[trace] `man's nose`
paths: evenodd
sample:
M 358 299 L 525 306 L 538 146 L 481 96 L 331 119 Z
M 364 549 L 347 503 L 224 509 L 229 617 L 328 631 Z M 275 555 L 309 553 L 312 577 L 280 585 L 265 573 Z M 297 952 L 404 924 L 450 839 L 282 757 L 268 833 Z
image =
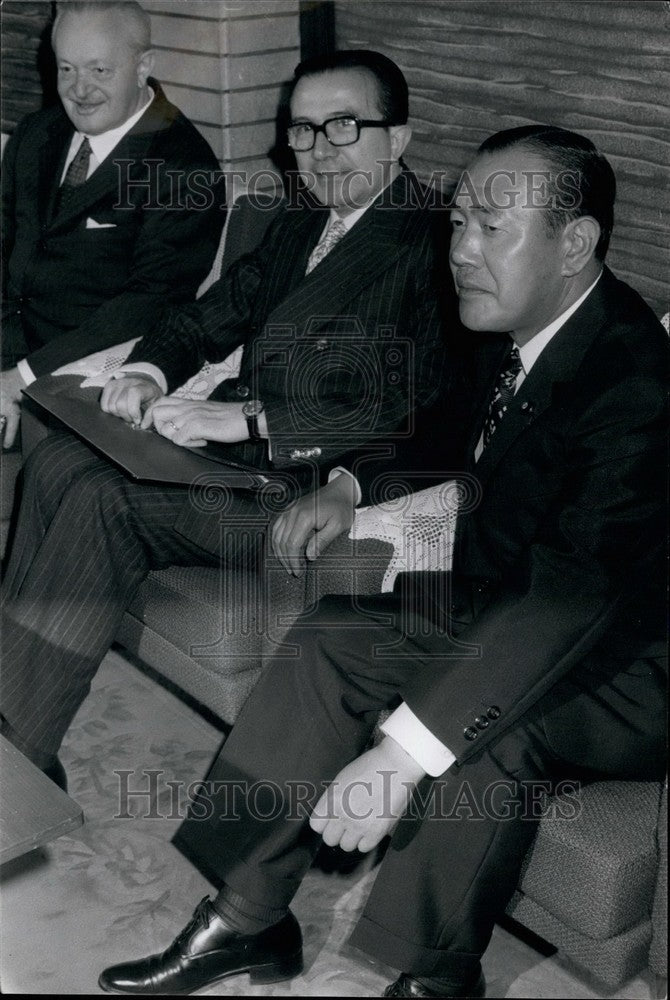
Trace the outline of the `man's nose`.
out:
M 85 97 L 91 88 L 90 82 L 87 76 L 81 73 L 77 73 L 71 84 L 70 90 L 73 95 L 78 98 L 82 98 Z
M 318 132 L 315 137 L 315 143 L 312 152 L 313 157 L 320 160 L 322 159 L 328 158 L 336 154 L 336 150 L 328 140 L 323 132 Z
M 480 245 L 477 237 L 470 226 L 463 229 L 457 229 L 453 231 L 450 244 L 450 251 L 449 258 L 451 263 L 458 267 L 466 265 L 475 265 L 479 263 L 480 259 Z

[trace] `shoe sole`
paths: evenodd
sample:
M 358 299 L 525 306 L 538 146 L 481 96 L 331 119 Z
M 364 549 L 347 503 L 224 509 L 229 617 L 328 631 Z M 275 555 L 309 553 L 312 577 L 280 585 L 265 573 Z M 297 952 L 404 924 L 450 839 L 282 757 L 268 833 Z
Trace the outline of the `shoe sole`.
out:
M 133 995 L 193 995 L 218 983 L 233 976 L 248 974 L 252 985 L 265 985 L 292 979 L 301 974 L 304 967 L 302 949 L 301 951 L 278 962 L 232 970 L 214 978 L 191 990 L 171 990 L 165 993 L 149 994 L 143 990 L 131 993 L 128 991 L 111 988 L 102 983 L 102 976 L 98 981 L 98 985 L 104 992 L 116 994 Z

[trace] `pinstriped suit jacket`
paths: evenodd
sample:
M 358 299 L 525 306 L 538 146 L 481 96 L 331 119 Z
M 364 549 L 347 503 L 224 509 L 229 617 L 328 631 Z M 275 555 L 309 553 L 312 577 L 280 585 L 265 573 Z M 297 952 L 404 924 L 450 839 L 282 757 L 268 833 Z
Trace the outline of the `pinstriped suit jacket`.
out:
M 207 361 L 216 363 L 241 344 L 245 345 L 239 378 L 220 384 L 212 398 L 229 401 L 261 398 L 267 414 L 272 460 L 268 458 L 266 446 L 250 442 L 231 447 L 231 456 L 261 467 L 283 469 L 330 469 L 344 453 L 372 441 L 410 434 L 414 408 L 432 404 L 444 390 L 446 367 L 442 321 L 452 302 L 439 288 L 451 288 L 441 257 L 448 243 L 443 233 L 444 214 L 416 204 L 416 178 L 403 172 L 309 276 L 304 276 L 309 254 L 318 241 L 328 218 L 327 209 L 289 206 L 275 219 L 259 249 L 239 260 L 198 302 L 173 312 L 163 326 L 138 344 L 128 361 L 149 361 L 164 371 L 170 391 Z

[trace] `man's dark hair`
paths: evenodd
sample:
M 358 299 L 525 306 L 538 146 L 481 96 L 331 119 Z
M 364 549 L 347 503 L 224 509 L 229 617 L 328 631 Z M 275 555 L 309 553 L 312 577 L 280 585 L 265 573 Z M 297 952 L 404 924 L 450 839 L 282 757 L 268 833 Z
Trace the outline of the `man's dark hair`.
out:
M 291 93 L 300 79 L 339 69 L 363 69 L 369 71 L 376 79 L 378 91 L 378 108 L 383 119 L 393 124 L 404 124 L 408 121 L 409 107 L 408 85 L 402 71 L 391 59 L 376 51 L 361 49 L 337 50 L 327 55 L 309 58 L 301 62 L 295 69 Z
M 516 145 L 541 156 L 551 174 L 546 191 L 551 201 L 550 207 L 543 209 L 549 233 L 559 232 L 569 221 L 588 215 L 596 219 L 601 229 L 601 235 L 595 249 L 595 258 L 601 261 L 605 258 L 613 228 L 616 181 L 611 165 L 590 140 L 579 134 L 556 126 L 546 125 L 528 125 L 501 131 L 486 139 L 479 148 L 478 154 L 493 153 Z M 561 179 L 569 178 L 569 184 L 561 183 Z

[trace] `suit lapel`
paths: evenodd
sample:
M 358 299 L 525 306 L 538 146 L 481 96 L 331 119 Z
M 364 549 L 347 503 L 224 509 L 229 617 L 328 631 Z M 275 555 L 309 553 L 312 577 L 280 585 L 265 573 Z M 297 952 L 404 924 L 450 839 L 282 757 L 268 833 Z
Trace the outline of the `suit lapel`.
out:
M 352 301 L 379 273 L 385 270 L 397 259 L 408 251 L 408 242 L 401 237 L 414 214 L 390 206 L 402 204 L 399 198 L 407 184 L 403 174 L 387 190 L 386 197 L 373 205 L 309 275 L 304 275 L 309 255 L 318 241 L 327 219 L 325 211 L 310 214 L 319 218 L 295 227 L 286 242 L 285 266 L 290 264 L 290 248 L 294 249 L 296 256 L 291 279 L 283 286 L 290 291 L 271 310 L 265 322 L 281 323 L 283 317 L 289 317 L 292 324 L 299 328 L 316 317 L 325 319 L 346 316 L 348 302 Z
M 606 268 L 595 289 L 552 339 L 542 352 L 510 404 L 504 418 L 476 464 L 477 475 L 482 482 L 486 481 L 518 437 L 542 415 L 560 393 L 560 386 L 570 382 L 606 319 L 612 285 L 616 280 Z M 495 373 L 490 381 L 490 389 L 495 379 Z M 482 407 L 482 425 L 484 419 Z
M 48 226 L 52 218 L 56 196 L 60 183 L 67 153 L 75 131 L 63 112 L 63 116 L 49 127 L 38 153 L 38 208 L 40 221 L 43 226 Z
M 68 201 L 66 209 L 54 217 L 50 215 L 50 229 L 57 230 L 71 227 L 73 220 L 81 217 L 104 196 L 119 189 L 119 173 L 116 160 L 127 159 L 139 162 L 149 157 L 155 133 L 166 128 L 167 120 L 166 110 L 171 108 L 156 81 L 150 81 L 156 93 L 154 99 L 140 119 L 120 141 L 113 151 L 85 182 L 76 190 Z M 52 189 L 52 207 L 62 171 L 63 154 L 60 172 Z

